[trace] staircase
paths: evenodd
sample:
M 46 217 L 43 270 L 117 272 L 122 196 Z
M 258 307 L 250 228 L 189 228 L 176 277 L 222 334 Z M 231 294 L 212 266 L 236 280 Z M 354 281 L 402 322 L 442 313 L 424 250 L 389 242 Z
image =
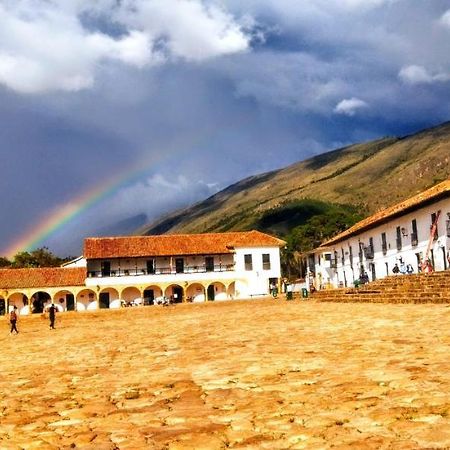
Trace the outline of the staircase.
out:
M 318 291 L 311 295 L 314 300 L 324 302 L 361 302 L 384 303 L 450 303 L 450 271 L 445 271 L 441 272 L 390 276 L 367 284 L 358 288 L 343 288 Z

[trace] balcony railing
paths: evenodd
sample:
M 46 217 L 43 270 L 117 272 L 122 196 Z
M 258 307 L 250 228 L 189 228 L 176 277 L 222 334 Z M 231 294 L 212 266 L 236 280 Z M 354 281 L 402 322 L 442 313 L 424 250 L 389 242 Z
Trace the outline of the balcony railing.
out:
M 218 265 L 214 265 L 214 270 L 209 270 L 204 266 L 185 266 L 183 272 L 177 272 L 175 267 L 157 267 L 154 271 L 148 272 L 146 268 L 120 269 L 112 269 L 109 271 L 102 270 L 98 271 L 87 270 L 88 277 L 114 277 L 133 276 L 156 275 L 176 275 L 198 273 L 203 273 L 226 272 L 233 271 L 235 268 L 234 264 L 222 264 Z M 212 267 L 208 267 L 208 269 L 212 269 Z

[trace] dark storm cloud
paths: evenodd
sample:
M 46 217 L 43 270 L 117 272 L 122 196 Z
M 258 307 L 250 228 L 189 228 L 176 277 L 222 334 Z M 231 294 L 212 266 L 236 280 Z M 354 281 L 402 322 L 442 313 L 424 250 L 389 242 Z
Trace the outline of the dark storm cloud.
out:
M 78 253 L 82 236 L 108 229 L 107 225 L 145 214 L 150 219 L 183 205 L 205 197 L 232 182 L 249 175 L 278 168 L 330 148 L 385 135 L 403 135 L 450 118 L 450 12 L 447 1 L 363 0 L 229 0 L 218 5 L 215 1 L 153 0 L 128 0 L 119 4 L 113 0 L 53 2 L 21 0 L 0 2 L 0 146 L 2 157 L 1 200 L 8 217 L 0 222 L 0 230 L 4 248 L 33 223 L 38 224 L 58 208 L 112 178 L 142 167 L 142 177 L 125 181 L 123 186 L 69 223 L 44 242 L 60 253 Z

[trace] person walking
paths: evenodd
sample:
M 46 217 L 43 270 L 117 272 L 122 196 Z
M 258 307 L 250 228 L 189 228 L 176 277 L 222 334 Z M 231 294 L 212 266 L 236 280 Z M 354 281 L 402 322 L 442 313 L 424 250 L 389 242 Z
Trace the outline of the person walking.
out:
M 11 334 L 13 334 L 14 331 L 17 335 L 19 332 L 17 328 L 17 321 L 18 319 L 17 308 L 18 307 L 14 306 L 10 313 L 10 318 L 9 316 L 11 326 L 10 333 Z
M 50 329 L 55 329 L 55 325 L 56 313 L 57 309 L 55 305 L 52 303 L 49 309 L 49 315 L 50 325 Z

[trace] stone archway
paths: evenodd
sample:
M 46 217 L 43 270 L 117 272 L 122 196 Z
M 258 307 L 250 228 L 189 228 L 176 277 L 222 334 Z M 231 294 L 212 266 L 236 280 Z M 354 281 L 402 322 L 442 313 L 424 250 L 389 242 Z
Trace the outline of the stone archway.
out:
M 227 297 L 232 300 L 236 298 L 236 284 L 237 283 L 233 282 L 228 286 L 227 291 Z
M 119 294 L 117 290 L 109 287 L 102 289 L 99 293 L 99 309 L 106 309 L 110 308 L 113 309 L 121 307 L 121 302 Z
M 155 304 L 156 301 L 162 301 L 163 299 L 163 291 L 160 286 L 155 285 L 151 285 L 144 288 L 143 293 L 144 305 L 151 305 Z
M 181 285 L 175 284 L 173 284 L 168 286 L 165 290 L 165 294 L 164 295 L 170 299 L 172 303 L 179 303 L 183 302 L 184 298 L 184 290 Z
M 215 300 L 218 301 L 223 300 L 227 300 L 227 292 L 226 288 L 224 284 L 220 282 L 213 282 L 208 286 L 207 291 L 207 297 L 209 301 Z
M 124 289 L 123 288 L 121 295 L 121 299 L 124 303 L 125 301 L 125 306 L 131 306 L 142 305 L 143 301 L 142 297 L 141 292 L 138 288 L 134 287 L 128 287 Z
M 205 288 L 202 284 L 198 283 L 194 283 L 190 285 L 189 285 L 186 290 L 186 297 L 187 301 L 192 302 L 205 302 L 206 299 L 205 294 Z
M 63 289 L 59 291 L 53 295 L 53 301 L 60 311 L 73 311 L 76 309 L 75 296 L 71 291 Z
M 51 295 L 45 291 L 36 291 L 31 295 L 30 300 L 30 306 L 32 314 L 38 314 L 44 312 L 45 308 L 50 304 L 52 299 Z
M 94 310 L 98 308 L 97 298 L 96 294 L 93 290 L 89 289 L 84 289 L 77 293 L 76 300 L 76 307 L 77 311 Z
M 20 315 L 25 315 L 30 314 L 30 303 L 27 295 L 22 292 L 17 292 L 10 295 L 7 300 L 7 311 L 5 312 L 10 312 L 15 305 L 18 310 Z

